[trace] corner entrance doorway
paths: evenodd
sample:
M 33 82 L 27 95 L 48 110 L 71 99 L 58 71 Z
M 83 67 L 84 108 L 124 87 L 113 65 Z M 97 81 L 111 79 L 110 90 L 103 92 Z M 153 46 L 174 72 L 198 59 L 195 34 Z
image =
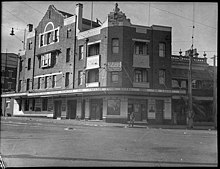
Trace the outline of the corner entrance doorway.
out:
M 131 113 L 133 111 L 135 115 L 135 121 L 142 121 L 147 120 L 147 100 L 143 99 L 144 100 L 135 99 L 137 100 L 131 99 L 129 99 L 128 102 L 128 120 L 130 120 L 130 117 L 129 116 Z

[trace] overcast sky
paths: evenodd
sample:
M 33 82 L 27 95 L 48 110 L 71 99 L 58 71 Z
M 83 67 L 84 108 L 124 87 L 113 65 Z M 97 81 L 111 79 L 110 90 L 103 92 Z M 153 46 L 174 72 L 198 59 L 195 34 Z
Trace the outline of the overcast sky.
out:
M 213 60 L 210 58 L 217 54 L 217 40 L 218 2 L 165 2 L 161 1 L 161 2 L 128 1 L 93 1 L 93 21 L 97 18 L 103 23 L 106 19 L 108 14 L 113 11 L 116 2 L 117 2 L 120 9 L 130 19 L 132 24 L 148 26 L 157 25 L 168 26 L 172 27 L 172 55 L 179 55 L 180 48 L 183 52 L 191 48 L 192 43 L 193 21 L 195 26 L 194 31 L 194 41 L 193 46 L 198 49 L 199 57 L 203 57 L 204 50 L 206 52 L 209 64 L 213 66 Z M 58 9 L 73 14 L 75 13 L 75 5 L 79 2 L 83 4 L 83 17 L 91 20 L 91 11 L 92 1 L 4 1 L 2 4 L 2 45 L 1 52 L 18 53 L 19 49 L 22 49 L 22 42 L 24 35 L 24 30 L 29 23 L 33 24 L 36 27 L 46 12 L 50 4 L 53 4 Z M 16 36 L 10 36 L 11 28 L 14 27 L 14 32 Z

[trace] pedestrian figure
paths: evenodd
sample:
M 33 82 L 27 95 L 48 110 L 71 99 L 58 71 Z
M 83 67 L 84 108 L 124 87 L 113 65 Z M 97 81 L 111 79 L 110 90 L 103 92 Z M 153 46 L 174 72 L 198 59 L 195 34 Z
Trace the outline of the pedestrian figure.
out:
M 132 111 L 130 115 L 130 121 L 129 126 L 132 126 L 133 127 L 135 119 L 135 115 L 133 111 Z

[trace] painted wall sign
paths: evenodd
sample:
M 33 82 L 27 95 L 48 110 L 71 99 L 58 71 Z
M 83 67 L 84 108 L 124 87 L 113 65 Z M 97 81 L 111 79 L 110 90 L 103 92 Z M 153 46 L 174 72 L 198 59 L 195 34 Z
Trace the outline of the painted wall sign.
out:
M 121 62 L 108 62 L 108 66 L 107 64 L 108 71 L 121 71 L 122 70 L 122 66 Z

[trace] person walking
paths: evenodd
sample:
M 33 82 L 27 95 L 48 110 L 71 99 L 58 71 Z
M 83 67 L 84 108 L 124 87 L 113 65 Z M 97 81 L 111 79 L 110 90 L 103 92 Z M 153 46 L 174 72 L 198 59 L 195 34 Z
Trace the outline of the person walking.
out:
M 135 119 L 135 113 L 132 111 L 130 115 L 130 121 L 129 126 L 132 126 L 133 127 Z

